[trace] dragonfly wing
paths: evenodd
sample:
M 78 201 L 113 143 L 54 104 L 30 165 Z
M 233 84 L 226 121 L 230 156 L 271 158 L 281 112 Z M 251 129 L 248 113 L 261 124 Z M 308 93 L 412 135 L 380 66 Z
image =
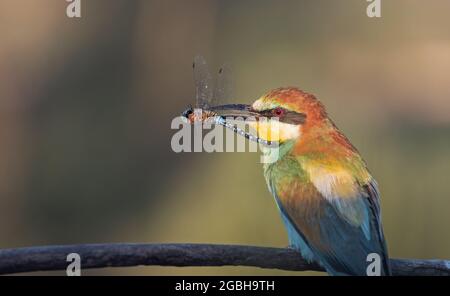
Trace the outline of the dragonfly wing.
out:
M 193 69 L 194 78 L 196 89 L 196 108 L 206 109 L 210 106 L 213 95 L 212 78 L 207 65 L 206 61 L 203 56 L 198 55 L 194 58 Z
M 213 98 L 212 105 L 215 106 L 220 105 L 229 100 L 233 96 L 234 82 L 232 79 L 231 69 L 226 63 L 218 70 L 217 81 L 216 86 Z

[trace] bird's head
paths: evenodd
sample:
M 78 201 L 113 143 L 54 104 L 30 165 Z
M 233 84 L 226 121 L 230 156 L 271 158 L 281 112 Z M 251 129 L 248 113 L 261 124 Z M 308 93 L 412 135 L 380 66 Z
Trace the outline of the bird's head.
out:
M 237 117 L 245 120 L 250 119 L 249 123 L 256 131 L 259 138 L 268 141 L 276 141 L 280 144 L 287 141 L 300 139 L 306 127 L 317 126 L 324 122 L 327 117 L 324 107 L 314 96 L 292 87 L 275 89 L 271 91 L 257 100 L 251 105 L 238 104 L 224 105 L 215 107 L 213 110 L 223 117 Z

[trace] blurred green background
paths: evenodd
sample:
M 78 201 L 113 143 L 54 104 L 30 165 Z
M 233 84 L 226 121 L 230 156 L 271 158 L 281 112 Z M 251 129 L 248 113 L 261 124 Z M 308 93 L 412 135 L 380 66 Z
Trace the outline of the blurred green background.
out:
M 107 242 L 178 242 L 231 243 L 282 247 L 287 245 L 286 235 L 272 198 L 266 189 L 258 153 L 174 153 L 171 149 L 171 120 L 195 99 L 191 65 L 194 54 L 204 54 L 214 70 L 224 61 L 232 67 L 236 86 L 233 101 L 249 103 L 272 88 L 293 85 L 315 94 L 324 102 L 330 115 L 363 155 L 380 186 L 385 231 L 391 257 L 428 258 L 450 258 L 449 210 L 450 206 L 450 29 L 450 2 L 446 0 L 410 0 L 382 1 L 382 18 L 373 20 L 366 16 L 367 2 L 362 0 L 331 1 L 327 0 L 283 1 L 254 0 L 148 1 L 112 0 L 82 1 L 82 19 L 69 19 L 65 13 L 67 2 L 52 0 L 1 0 L 0 9 L 0 248 L 38 245 Z M 315 274 L 239 267 L 203 268 L 136 267 L 92 270 L 83 274 L 229 274 Z

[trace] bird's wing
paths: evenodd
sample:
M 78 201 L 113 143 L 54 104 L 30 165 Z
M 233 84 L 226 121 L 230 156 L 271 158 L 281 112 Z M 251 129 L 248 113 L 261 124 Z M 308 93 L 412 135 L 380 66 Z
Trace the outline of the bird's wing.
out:
M 389 275 L 390 273 L 387 251 L 382 230 L 380 217 L 379 198 L 376 182 L 372 180 L 366 184 L 359 185 L 353 196 L 342 197 L 338 196 L 327 197 L 311 183 L 307 185 L 290 184 L 292 190 L 281 191 L 275 188 L 276 184 L 270 184 L 280 209 L 312 251 L 315 257 L 326 269 L 330 274 L 341 275 L 367 275 L 366 271 L 371 261 L 368 262 L 368 255 L 372 253 L 379 255 L 381 267 L 381 275 Z

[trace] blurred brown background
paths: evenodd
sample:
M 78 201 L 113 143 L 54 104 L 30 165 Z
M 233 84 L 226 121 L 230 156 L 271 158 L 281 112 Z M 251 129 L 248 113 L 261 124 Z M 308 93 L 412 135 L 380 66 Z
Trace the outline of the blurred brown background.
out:
M 430 258 L 450 258 L 449 210 L 450 206 L 450 87 L 449 83 L 450 63 L 450 2 L 445 0 L 410 0 L 382 1 L 382 18 L 373 20 L 366 16 L 366 0 L 332 1 L 326 0 L 282 1 L 255 0 L 149 1 L 112 0 L 82 1 L 82 19 L 69 19 L 65 13 L 68 3 L 62 0 L 1 0 L 0 9 L 0 248 L 38 245 L 105 242 L 177 242 L 232 243 L 282 247 L 287 245 L 286 235 L 271 196 L 266 189 L 257 153 L 173 153 L 170 147 L 171 120 L 193 101 L 194 93 L 191 64 L 194 54 L 204 54 L 214 69 L 224 61 L 232 66 L 236 83 L 234 101 L 250 103 L 271 88 L 294 85 L 315 94 L 325 103 L 331 116 L 365 157 L 381 188 L 384 226 L 391 257 Z M 188 268 L 139 267 L 95 270 L 83 274 L 311 274 L 247 268 Z

